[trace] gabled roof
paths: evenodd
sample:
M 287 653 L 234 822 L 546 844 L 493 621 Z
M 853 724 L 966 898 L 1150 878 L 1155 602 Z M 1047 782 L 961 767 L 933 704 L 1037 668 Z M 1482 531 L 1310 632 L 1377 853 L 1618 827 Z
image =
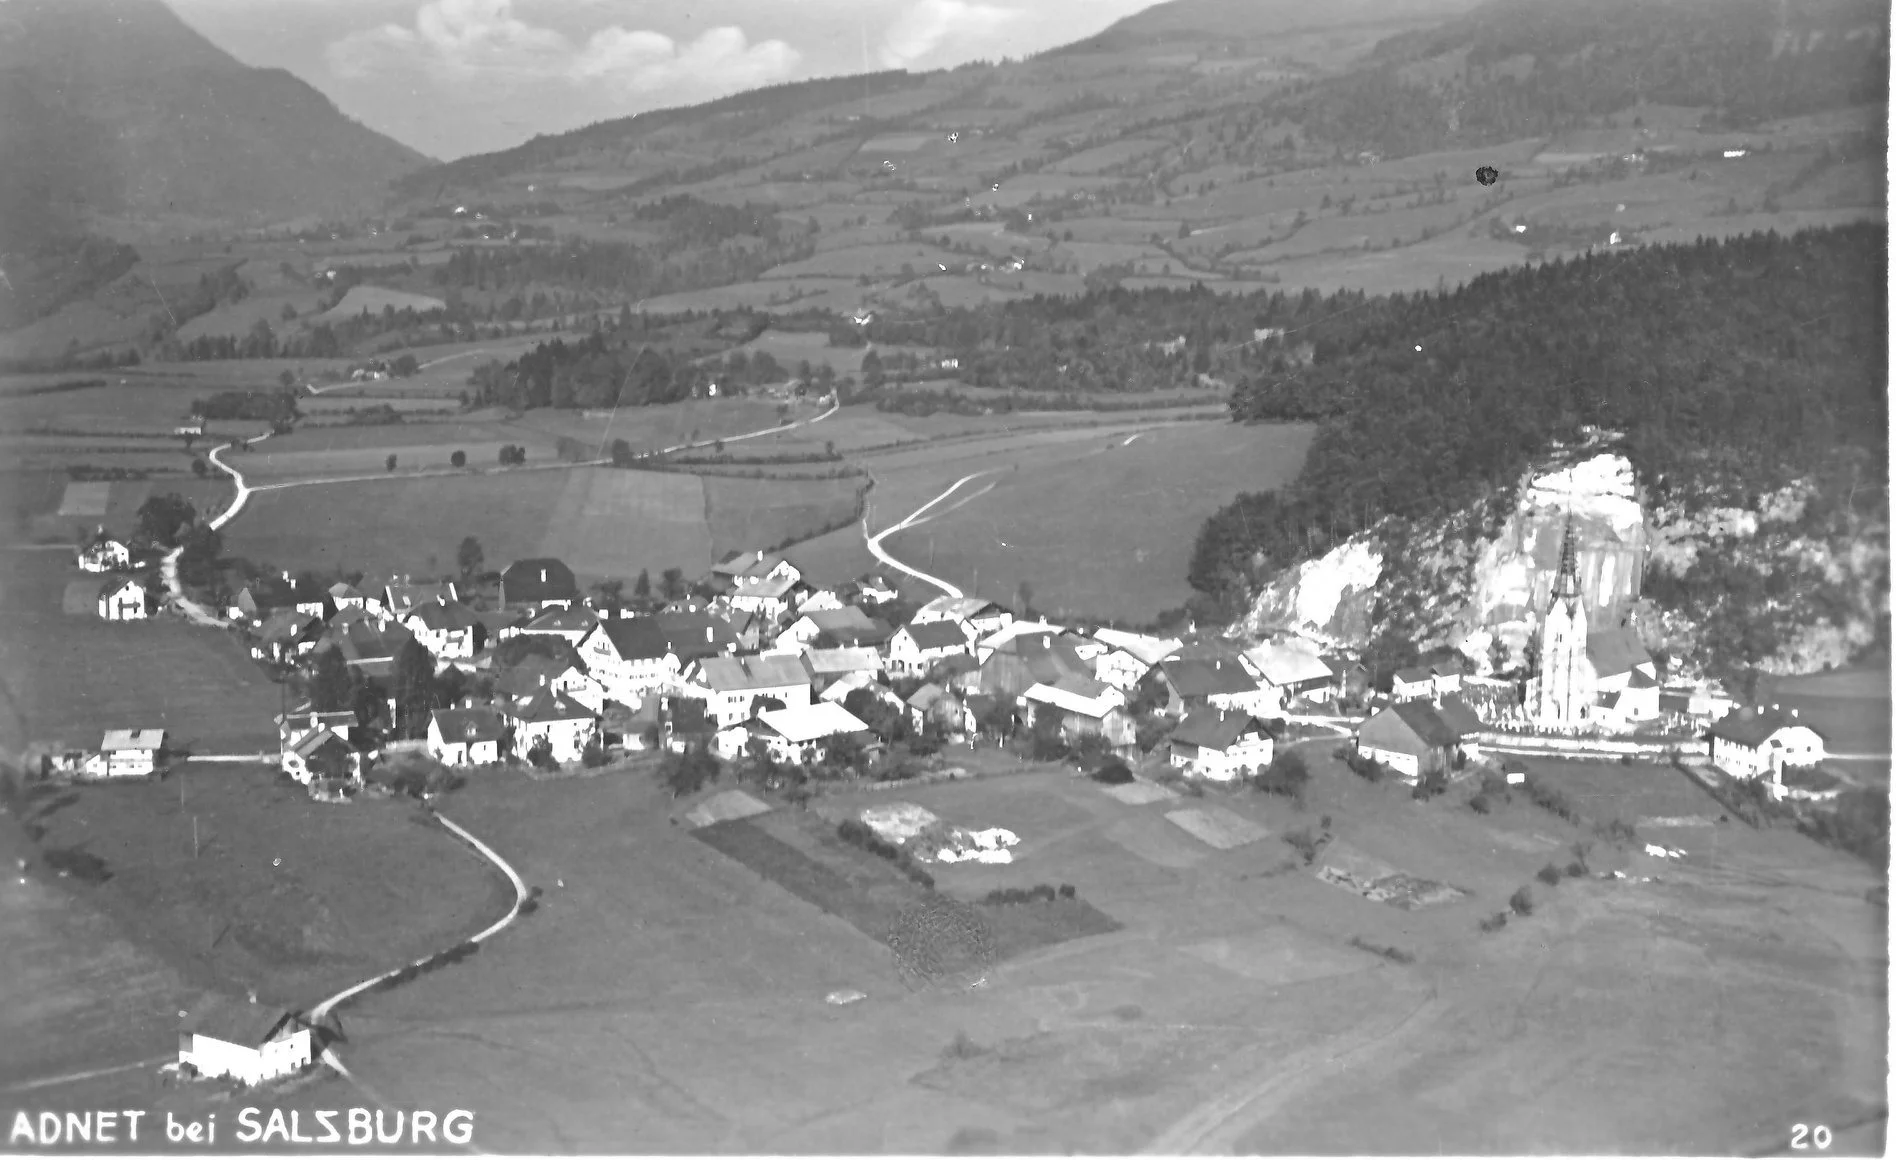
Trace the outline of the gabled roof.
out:
M 104 582 L 100 592 L 100 598 L 109 598 L 125 588 L 136 588 L 142 592 L 146 589 L 146 584 L 137 576 L 122 576 Z
M 502 573 L 502 587 L 507 603 L 520 603 L 576 599 L 580 593 L 572 570 L 560 560 L 553 558 L 528 558 L 514 561 Z
M 733 692 L 756 689 L 769 689 L 809 685 L 810 676 L 797 656 L 758 656 L 746 657 L 707 657 L 697 663 L 698 680 L 707 688 L 721 692 Z
M 978 597 L 956 597 L 944 595 L 927 602 L 916 614 L 916 618 L 927 617 L 940 617 L 956 620 L 967 620 L 979 616 L 997 615 L 1007 611 L 994 602 Z
M 1432 748 L 1445 748 L 1455 745 L 1459 739 L 1457 732 L 1428 701 L 1418 700 L 1398 703 L 1382 711 L 1395 714 L 1424 744 Z
M 444 742 L 450 744 L 500 740 L 506 730 L 498 714 L 489 707 L 473 707 L 460 709 L 437 709 L 432 714 L 432 720 Z
M 734 578 L 751 577 L 761 577 L 768 574 L 779 563 L 783 562 L 783 557 L 764 553 L 760 551 L 747 551 L 738 553 L 712 566 L 710 573 Z
M 1636 633 L 1629 629 L 1615 628 L 1588 633 L 1586 645 L 1587 657 L 1598 677 L 1609 677 L 1629 672 L 1643 665 L 1653 664 L 1651 656 L 1640 642 Z
M 951 696 L 946 689 L 929 681 L 918 688 L 905 702 L 908 707 L 916 709 L 926 710 L 945 697 Z
M 789 743 L 797 744 L 819 740 L 829 736 L 867 731 L 868 726 L 837 703 L 820 701 L 806 707 L 762 711 L 756 719 Z
M 416 619 L 429 631 L 451 631 L 471 628 L 480 621 L 473 610 L 458 602 L 437 602 L 420 605 L 411 610 L 403 619 Z
M 709 611 L 691 612 L 662 612 L 651 618 L 675 645 L 675 649 L 681 662 L 716 655 L 736 646 L 738 642 L 736 633 L 729 621 Z
M 1257 669 L 1264 680 L 1275 686 L 1282 687 L 1314 681 L 1330 681 L 1335 675 L 1315 651 L 1279 644 L 1264 644 L 1246 652 L 1245 656 Z
M 1486 727 L 1474 710 L 1459 696 L 1450 695 L 1442 698 L 1437 709 L 1439 716 L 1459 737 L 1466 736 L 1483 731 Z
M 572 672 L 579 671 L 575 666 L 538 655 L 525 658 L 497 678 L 494 684 L 495 691 L 510 697 L 520 697 L 544 689 L 551 688 L 554 682 Z
M 1228 749 L 1249 732 L 1267 733 L 1264 723 L 1251 714 L 1234 710 L 1202 709 L 1186 715 L 1169 736 L 1169 740 L 1221 752 Z
M 795 577 L 784 575 L 774 577 L 766 578 L 742 578 L 737 583 L 732 595 L 740 597 L 753 597 L 765 599 L 780 599 L 799 583 Z
M 1010 650 L 1013 643 L 1020 638 L 1034 636 L 1062 636 L 1065 630 L 1058 626 L 1043 621 L 1037 622 L 1016 620 L 978 640 L 976 645 L 984 654 L 999 650 Z
M 594 714 L 565 693 L 549 688 L 535 689 L 515 699 L 500 711 L 505 717 L 524 722 L 560 721 L 592 718 Z
M 1653 677 L 1648 675 L 1643 669 L 1634 669 L 1628 684 L 1629 689 L 1640 689 L 1655 688 L 1659 686 L 1659 682 Z
M 255 631 L 258 638 L 266 643 L 279 643 L 295 639 L 305 632 L 316 622 L 316 618 L 307 613 L 299 612 L 292 608 L 279 608 L 272 612 Z
M 1781 709 L 1769 709 L 1741 706 L 1732 710 L 1710 727 L 1709 736 L 1728 741 L 1753 749 L 1761 747 L 1775 734 L 1781 730 L 1793 727 L 1809 728 L 1808 724 Z
M 1190 698 L 1255 691 L 1259 687 L 1256 681 L 1236 659 L 1174 659 L 1163 661 L 1161 669 L 1181 697 Z
M 575 605 L 569 608 L 555 608 L 532 618 L 520 627 L 523 632 L 541 632 L 552 633 L 575 632 L 583 633 L 603 620 L 595 611 L 582 605 Z
M 164 747 L 166 731 L 162 729 L 121 729 L 104 731 L 100 752 L 156 750 Z
M 1149 666 L 1157 665 L 1183 647 L 1182 642 L 1172 638 L 1160 638 L 1142 634 L 1104 627 L 1094 630 L 1093 638 L 1129 655 Z
M 968 635 L 956 620 L 944 620 L 918 624 L 912 623 L 903 627 L 900 631 L 907 634 L 918 648 L 922 651 L 945 648 L 964 648 L 969 644 Z
M 361 599 L 364 595 L 361 590 L 352 585 L 342 581 L 338 581 L 330 586 L 327 591 L 332 600 L 355 599 Z
M 1406 684 L 1412 684 L 1424 682 L 1432 682 L 1435 675 L 1433 668 L 1427 665 L 1418 665 L 1396 670 L 1393 675 L 1394 681 Z
M 873 648 L 845 648 L 831 649 L 810 649 L 803 653 L 805 666 L 812 676 L 818 676 L 857 672 L 875 673 L 883 669 L 881 658 Z
M 346 740 L 326 727 L 320 727 L 308 734 L 291 747 L 291 751 L 306 760 L 324 750 L 346 757 L 354 752 Z
M 308 1025 L 300 1015 L 267 1005 L 247 1003 L 219 998 L 188 1017 L 187 1029 L 189 1033 L 252 1049 L 259 1048 L 283 1032 L 292 1034 Z
M 1068 674 L 1055 683 L 1038 683 L 1029 688 L 1024 695 L 1026 699 L 1053 705 L 1068 712 L 1094 717 L 1103 717 L 1114 709 L 1124 706 L 1124 695 L 1111 686 L 1088 677 Z
M 825 632 L 840 636 L 848 632 L 872 631 L 879 627 L 878 622 L 874 621 L 860 607 L 846 606 L 838 609 L 821 609 L 804 612 L 800 619 L 807 620 L 820 632 Z
M 443 600 L 452 601 L 456 599 L 455 586 L 451 583 L 400 583 L 392 582 L 386 586 L 388 601 L 396 613 L 404 612 L 417 605 Z

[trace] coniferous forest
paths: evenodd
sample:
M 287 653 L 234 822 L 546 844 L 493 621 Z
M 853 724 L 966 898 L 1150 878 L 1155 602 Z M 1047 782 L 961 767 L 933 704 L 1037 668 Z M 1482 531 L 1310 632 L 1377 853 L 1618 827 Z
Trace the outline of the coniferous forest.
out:
M 1374 299 L 1328 321 L 1315 365 L 1255 376 L 1237 388 L 1231 410 L 1238 420 L 1322 417 L 1301 478 L 1282 493 L 1242 495 L 1211 518 L 1200 533 L 1189 572 L 1193 586 L 1228 610 L 1263 577 L 1326 549 L 1388 516 L 1431 521 L 1512 483 L 1554 440 L 1571 439 L 1587 424 L 1628 434 L 1626 449 L 1642 479 L 1684 495 L 1703 485 L 1754 497 L 1795 477 L 1827 476 L 1847 464 L 1855 508 L 1886 510 L 1886 225 L 1863 223 L 1781 237 L 1773 233 L 1599 255 L 1485 275 L 1452 292 Z

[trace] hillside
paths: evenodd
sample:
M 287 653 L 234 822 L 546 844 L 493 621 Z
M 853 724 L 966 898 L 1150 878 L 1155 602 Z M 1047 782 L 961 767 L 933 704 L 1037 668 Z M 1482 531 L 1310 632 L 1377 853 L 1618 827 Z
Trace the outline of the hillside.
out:
M 161 0 L 13 0 L 0 14 L 0 155 L 8 159 L 0 178 L 0 252 L 82 229 L 95 217 L 173 218 L 212 228 L 360 208 L 392 178 L 423 165 L 427 158 L 343 116 L 327 98 L 285 71 L 246 67 L 184 24 Z

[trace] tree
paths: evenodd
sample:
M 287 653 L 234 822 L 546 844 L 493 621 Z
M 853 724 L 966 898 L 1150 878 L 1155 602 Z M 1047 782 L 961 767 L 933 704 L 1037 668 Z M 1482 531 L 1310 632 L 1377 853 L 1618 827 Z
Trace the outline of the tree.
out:
M 396 470 L 398 460 L 396 454 L 392 453 L 386 457 L 385 464 L 386 471 L 391 473 Z
M 195 476 L 199 478 L 204 478 L 208 473 L 208 466 L 203 457 L 194 457 L 192 461 L 192 470 Z
M 642 604 L 650 600 L 652 589 L 651 583 L 648 571 L 642 568 L 635 580 L 633 590 L 634 600 Z
M 675 798 L 690 795 L 716 779 L 721 771 L 720 763 L 701 740 L 689 746 L 683 754 L 668 753 L 660 764 L 660 776 Z
M 686 592 L 686 586 L 683 570 L 677 567 L 672 567 L 664 570 L 661 575 L 661 594 L 666 601 L 674 601 L 683 597 Z
M 624 605 L 623 588 L 624 590 L 624 580 L 615 578 L 601 581 L 594 585 L 593 589 L 598 598 L 603 609 L 615 612 Z
M 1265 792 L 1287 796 L 1300 800 L 1310 777 L 1306 761 L 1300 751 L 1292 748 L 1282 747 L 1277 750 L 1272 762 L 1257 778 L 1256 785 L 1258 789 Z
M 1031 755 L 1035 761 L 1048 761 L 1057 760 L 1067 755 L 1068 751 L 1060 717 L 1049 708 L 1043 707 L 1035 713 L 1031 729 Z
M 209 586 L 217 580 L 222 547 L 221 534 L 208 526 L 194 524 L 187 527 L 179 539 L 181 549 L 178 560 L 178 574 L 182 583 L 197 587 Z
M 396 377 L 409 377 L 418 372 L 419 364 L 411 353 L 403 353 L 392 362 L 390 369 L 392 374 Z
M 278 380 L 281 386 L 285 388 L 292 388 L 295 382 L 295 376 L 289 369 L 285 369 L 278 375 Z M 294 318 L 293 307 L 286 304 L 285 309 L 292 311 L 288 317 Z
M 451 466 L 458 468 L 462 468 L 466 466 L 467 460 L 467 456 L 464 450 L 457 449 L 451 453 L 450 460 Z
M 1017 587 L 1016 598 L 1016 614 L 1022 618 L 1029 618 L 1032 614 L 1033 587 L 1028 581 L 1022 580 Z
M 435 707 L 435 657 L 420 641 L 411 639 L 403 645 L 397 657 L 395 683 L 397 730 L 401 736 L 412 739 L 423 737 L 429 717 Z
M 190 502 L 174 492 L 149 497 L 136 512 L 136 531 L 138 535 L 161 545 L 175 545 L 184 527 L 195 522 L 197 512 Z
M 464 580 L 470 580 L 483 569 L 484 561 L 484 552 L 478 539 L 472 536 L 464 537 L 457 551 L 457 563 Z
M 344 711 L 352 706 L 355 691 L 348 666 L 340 648 L 332 646 L 319 653 L 309 684 L 309 696 L 311 707 L 318 712 Z
M 1014 708 L 1002 698 L 997 697 L 976 713 L 976 724 L 979 731 L 1004 739 L 1012 733 L 1015 722 Z
M 557 764 L 553 756 L 550 739 L 543 735 L 533 740 L 525 756 L 529 763 L 539 769 L 553 769 Z

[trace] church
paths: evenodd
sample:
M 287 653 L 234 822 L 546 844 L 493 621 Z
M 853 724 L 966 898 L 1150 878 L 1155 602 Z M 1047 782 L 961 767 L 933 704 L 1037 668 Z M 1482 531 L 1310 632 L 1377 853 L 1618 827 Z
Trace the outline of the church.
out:
M 1619 626 L 1591 632 L 1578 576 L 1574 527 L 1569 517 L 1548 607 L 1540 626 L 1538 664 L 1526 690 L 1525 709 L 1535 724 L 1554 730 L 1623 730 L 1659 716 L 1657 665 L 1632 630 Z

